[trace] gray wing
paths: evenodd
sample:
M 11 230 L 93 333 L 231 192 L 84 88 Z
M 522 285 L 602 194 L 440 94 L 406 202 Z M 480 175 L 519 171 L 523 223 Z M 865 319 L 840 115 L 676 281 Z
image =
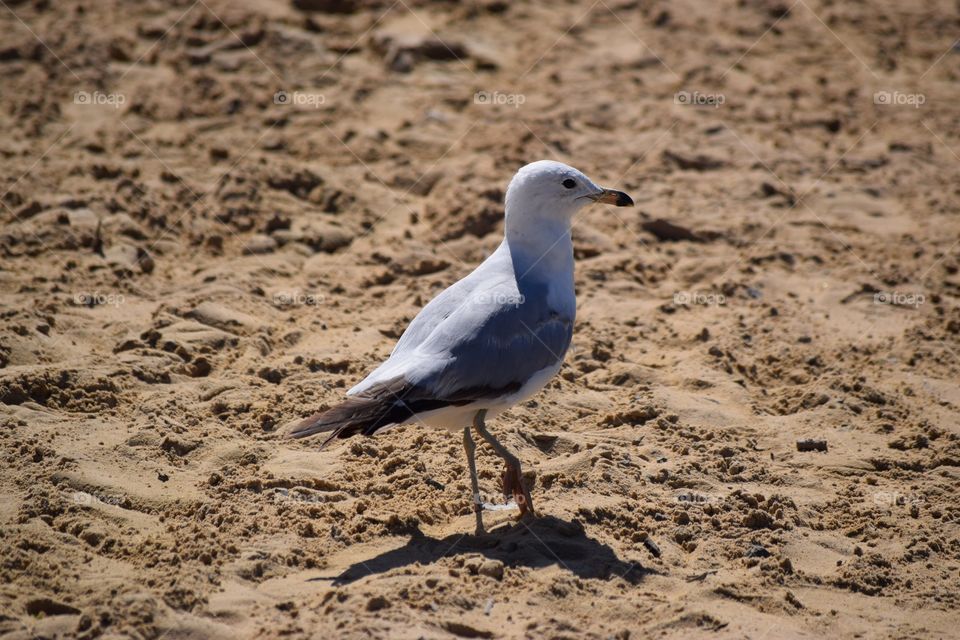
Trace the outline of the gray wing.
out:
M 438 324 L 444 321 L 460 307 L 464 304 L 475 288 L 477 280 L 470 275 L 447 288 L 425 306 L 417 315 L 404 332 L 391 353 L 391 357 L 397 356 L 405 351 L 416 348 L 435 330 Z
M 348 391 L 346 395 L 356 395 L 404 373 L 404 369 L 409 368 L 412 355 L 436 330 L 443 323 L 470 302 L 470 297 L 478 287 L 489 287 L 498 282 L 509 282 L 514 276 L 508 248 L 505 242 L 480 265 L 472 272 L 443 291 L 426 305 L 416 316 L 404 332 L 395 346 L 390 357 L 359 383 Z
M 443 291 L 420 311 L 404 332 L 391 353 L 391 357 L 399 356 L 406 351 L 416 349 L 434 332 L 437 327 L 465 304 L 479 287 L 484 289 L 501 284 L 509 283 L 514 277 L 513 268 L 508 247 L 504 241 L 487 259 L 472 272 Z
M 416 385 L 430 390 L 434 397 L 460 404 L 517 391 L 537 372 L 560 365 L 572 339 L 573 318 L 549 309 L 545 303 L 545 286 L 542 297 L 525 295 L 522 302 L 504 303 L 500 300 L 511 300 L 509 287 L 497 287 L 504 296 L 490 303 L 489 296 L 475 296 L 435 330 L 417 351 L 424 360 L 417 362 L 404 376 Z
M 517 390 L 536 373 L 553 366 L 559 366 L 570 344 L 574 319 L 570 315 L 551 309 L 547 302 L 547 283 L 526 283 L 521 294 L 511 272 L 507 274 L 486 274 L 479 286 L 471 283 L 445 300 L 437 299 L 424 308 L 401 339 L 390 358 L 348 393 L 361 394 L 381 384 L 401 378 L 421 394 L 453 404 L 463 404 Z M 414 328 L 424 333 L 414 336 L 418 341 L 403 343 Z
M 493 397 L 517 390 L 534 374 L 562 362 L 573 334 L 574 295 L 571 281 L 568 304 L 562 309 L 552 309 L 548 301 L 549 283 L 524 277 L 518 282 L 508 246 L 505 242 L 472 273 L 443 292 L 422 309 L 401 337 L 389 359 L 347 393 L 352 396 L 372 393 L 378 386 L 402 379 L 418 397 L 447 400 L 451 403 L 463 404 L 482 397 Z

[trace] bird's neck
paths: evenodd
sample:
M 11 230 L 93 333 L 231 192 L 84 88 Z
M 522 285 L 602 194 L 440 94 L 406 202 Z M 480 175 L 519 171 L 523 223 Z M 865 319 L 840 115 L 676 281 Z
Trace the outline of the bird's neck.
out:
M 512 260 L 518 277 L 536 276 L 540 274 L 568 275 L 571 282 L 573 275 L 573 247 L 571 237 L 570 217 L 538 215 L 511 216 L 508 211 L 505 226 L 505 237 L 510 249 Z

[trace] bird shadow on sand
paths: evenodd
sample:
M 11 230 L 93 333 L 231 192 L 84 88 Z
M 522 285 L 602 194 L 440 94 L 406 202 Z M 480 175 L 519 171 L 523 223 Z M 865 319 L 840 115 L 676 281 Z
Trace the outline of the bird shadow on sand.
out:
M 416 563 L 428 564 L 442 558 L 467 553 L 478 553 L 488 558 L 501 561 L 507 566 L 522 566 L 538 568 L 554 565 L 562 567 L 582 578 L 614 579 L 621 578 L 632 584 L 638 584 L 646 574 L 655 572 L 645 568 L 639 562 L 621 560 L 611 548 L 589 537 L 579 522 L 569 522 L 553 517 L 542 517 L 529 522 L 519 522 L 499 527 L 483 535 L 461 534 L 438 539 L 425 535 L 417 527 L 410 531 L 411 538 L 404 546 L 355 563 L 337 576 L 311 578 L 311 581 L 331 580 L 333 585 L 343 585 L 365 577 Z

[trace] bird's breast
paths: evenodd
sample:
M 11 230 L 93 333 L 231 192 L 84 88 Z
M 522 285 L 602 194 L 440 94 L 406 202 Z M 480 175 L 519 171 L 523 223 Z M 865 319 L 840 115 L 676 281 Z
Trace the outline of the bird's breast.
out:
M 575 317 L 576 309 L 576 300 L 572 272 L 568 281 L 553 281 L 549 283 L 547 288 L 546 303 L 547 307 L 552 313 L 564 319 L 568 320 L 572 323 Z

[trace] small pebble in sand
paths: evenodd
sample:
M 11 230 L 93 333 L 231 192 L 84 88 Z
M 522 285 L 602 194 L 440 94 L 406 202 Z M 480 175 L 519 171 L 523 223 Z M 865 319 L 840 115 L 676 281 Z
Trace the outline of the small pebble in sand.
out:
M 754 544 L 750 546 L 745 555 L 745 557 L 756 558 L 763 558 L 770 557 L 771 553 L 767 549 L 761 545 L 757 544 Z
M 479 568 L 479 574 L 491 577 L 497 580 L 502 580 L 504 573 L 504 563 L 498 560 L 489 559 L 482 563 Z
M 658 559 L 661 555 L 661 551 L 658 545 L 651 539 L 648 537 L 643 540 L 643 544 L 652 555 Z
M 819 440 L 807 439 L 805 440 L 799 440 L 796 442 L 797 450 L 801 452 L 819 451 L 826 452 L 828 449 L 828 445 L 826 440 Z

